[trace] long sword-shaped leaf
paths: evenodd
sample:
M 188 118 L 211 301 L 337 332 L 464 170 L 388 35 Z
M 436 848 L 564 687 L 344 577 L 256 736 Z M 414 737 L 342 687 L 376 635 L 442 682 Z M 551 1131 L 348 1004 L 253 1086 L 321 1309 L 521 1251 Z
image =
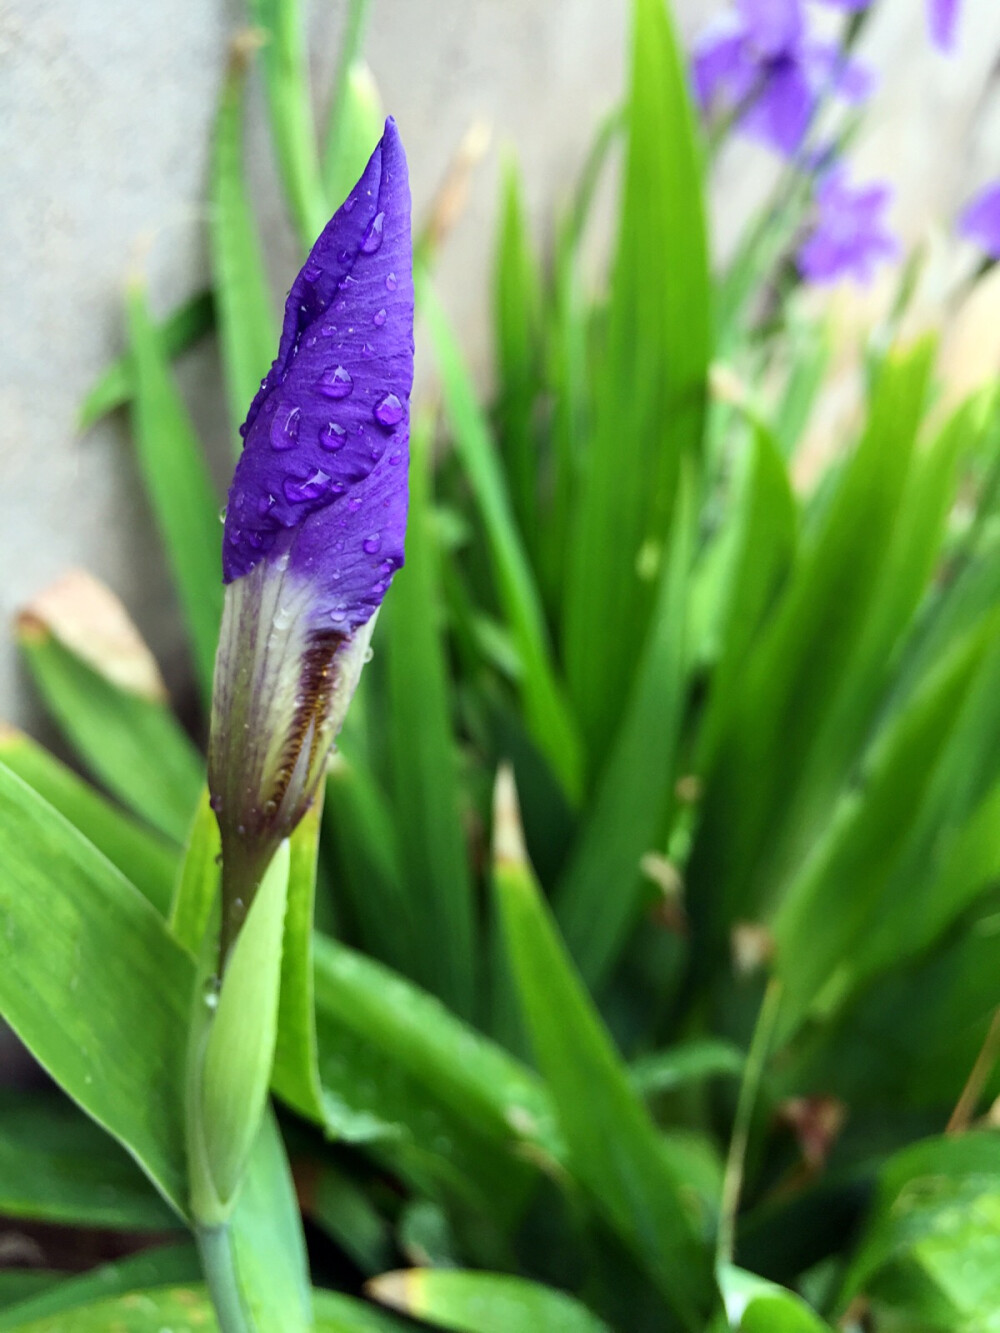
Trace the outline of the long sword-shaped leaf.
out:
M 135 391 L 135 365 L 131 353 L 127 352 L 111 364 L 89 391 L 79 411 L 78 426 L 81 431 L 87 430 L 105 415 L 130 401 Z M 213 298 L 211 292 L 201 292 L 176 308 L 157 328 L 165 357 L 172 359 L 190 348 L 213 326 L 215 317 Z
M 189 633 L 197 674 L 205 699 L 209 699 L 222 603 L 219 548 L 219 504 L 200 445 L 149 316 L 144 295 L 139 287 L 133 287 L 128 296 L 129 335 L 136 373 L 136 391 L 132 403 L 132 415 L 141 472 L 166 550 Z
M 0 762 L 16 774 L 57 810 L 110 860 L 165 915 L 169 908 L 178 862 L 177 849 L 166 840 L 124 813 L 28 736 L 12 728 L 0 728 Z
M 407 1314 L 458 1333 L 536 1333 L 543 1329 L 555 1333 L 609 1333 L 608 1326 L 579 1302 L 553 1288 L 508 1275 L 469 1271 L 428 1269 L 424 1268 L 387 1273 L 368 1283 L 367 1290 L 380 1301 Z
M 599 765 L 613 737 L 646 632 L 656 588 L 648 573 L 664 555 L 680 464 L 700 454 L 707 369 L 710 355 L 710 297 L 700 149 L 688 88 L 690 78 L 662 0 L 636 0 L 624 190 L 606 336 L 596 374 L 594 420 L 571 545 L 565 600 L 564 647 L 567 675 L 591 761 Z
M 406 563 L 396 582 L 389 612 L 389 735 L 394 804 L 400 844 L 406 849 L 402 873 L 412 907 L 411 918 L 422 939 L 418 954 L 426 972 L 420 979 L 458 1013 L 469 1017 L 473 1007 L 474 975 L 473 892 L 463 829 L 444 652 L 440 637 L 439 593 L 430 502 L 430 439 L 422 428 L 414 436 L 410 474 L 410 510 L 406 542 Z
M 289 207 L 303 251 L 310 248 L 330 216 L 320 171 L 315 129 L 311 110 L 304 12 L 298 0 L 249 0 L 250 16 L 263 37 L 262 59 L 272 137 Z
M 512 778 L 504 771 L 498 780 L 494 833 L 495 876 L 506 946 L 521 1004 L 540 1067 L 550 1089 L 559 1123 L 568 1145 L 570 1168 L 605 1216 L 661 1288 L 685 1328 L 703 1329 L 711 1298 L 708 1254 L 697 1237 L 695 1221 L 663 1146 L 562 943 L 542 899 L 524 850 Z
M 457 449 L 475 495 L 486 532 L 500 600 L 521 658 L 522 672 L 520 686 L 530 733 L 572 799 L 578 799 L 582 791 L 582 754 L 576 728 L 556 674 L 538 590 L 517 529 L 503 477 L 485 421 L 478 406 L 456 342 L 426 276 L 419 282 L 418 297 L 435 348 Z
M 7 770 L 0 768 L 0 855 L 5 869 L 0 881 L 0 1012 L 47 1071 L 84 1110 L 127 1148 L 173 1208 L 183 1215 L 187 1196 L 182 1107 L 186 1025 L 195 968 L 189 955 L 172 939 L 160 914 L 113 866 L 39 796 Z
M 216 305 L 234 442 L 263 376 L 268 372 L 277 342 L 275 321 L 260 243 L 247 190 L 243 158 L 243 104 L 246 59 L 239 48 L 234 52 L 224 84 L 216 119 L 211 196 L 211 249 Z

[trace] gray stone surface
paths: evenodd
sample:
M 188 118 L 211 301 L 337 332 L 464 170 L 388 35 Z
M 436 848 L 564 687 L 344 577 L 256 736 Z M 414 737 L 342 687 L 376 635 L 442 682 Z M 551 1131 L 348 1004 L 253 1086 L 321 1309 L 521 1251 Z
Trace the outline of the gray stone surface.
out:
M 124 421 L 119 417 L 78 439 L 73 420 L 83 392 L 121 344 L 121 293 L 126 276 L 137 265 L 147 274 L 153 306 L 163 312 L 206 281 L 206 183 L 208 134 L 229 38 L 242 22 L 241 0 L 10 0 L 0 11 L 0 347 L 0 621 L 69 565 L 84 565 L 109 583 L 127 602 L 179 695 L 188 679 L 179 625 L 149 514 L 136 483 Z M 626 5 L 597 0 L 375 0 L 367 51 L 386 104 L 398 117 L 409 150 L 418 216 L 428 203 L 457 142 L 473 117 L 485 117 L 523 160 L 532 215 L 540 228 L 569 188 L 597 121 L 621 88 Z M 929 53 L 917 0 L 884 0 L 866 42 L 884 75 L 875 116 L 858 155 L 868 172 L 891 172 L 900 186 L 899 221 L 913 238 L 931 215 L 946 217 L 972 186 L 1000 170 L 1000 108 L 988 81 L 1000 47 L 1000 7 L 992 0 L 968 0 L 960 55 L 950 62 Z M 450 239 L 441 267 L 442 292 L 479 373 L 488 365 L 487 284 L 499 155 L 495 147 L 475 177 L 466 213 Z M 294 273 L 295 253 L 275 186 L 258 95 L 248 130 L 254 181 L 277 300 Z M 181 366 L 182 383 L 222 481 L 229 448 L 215 355 L 206 345 Z M 728 243 L 769 169 L 761 154 L 743 149 L 727 152 L 715 193 L 719 243 Z M 0 639 L 0 715 L 37 726 L 37 709 L 5 636 Z M 314 6 L 311 48 L 316 88 L 329 86 L 343 5 L 326 0 Z M 677 7 L 686 34 L 716 7 L 709 0 L 684 0 Z

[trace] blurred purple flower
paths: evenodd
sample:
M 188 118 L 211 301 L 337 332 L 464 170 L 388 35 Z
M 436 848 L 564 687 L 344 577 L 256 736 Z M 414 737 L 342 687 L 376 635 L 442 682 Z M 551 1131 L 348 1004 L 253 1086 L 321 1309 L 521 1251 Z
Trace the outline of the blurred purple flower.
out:
M 835 167 L 818 183 L 815 195 L 816 214 L 812 229 L 798 252 L 798 264 L 803 275 L 812 282 L 827 283 L 849 276 L 864 284 L 870 281 L 878 264 L 893 258 L 899 251 L 898 241 L 885 225 L 883 215 L 892 198 L 892 188 L 882 182 L 855 188 L 848 184 L 844 167 Z
M 927 0 L 928 22 L 932 40 L 942 51 L 949 51 L 953 48 L 956 36 L 960 5 L 960 0 Z
M 1000 260 L 1000 182 L 994 182 L 973 198 L 961 213 L 957 228 L 960 235 L 976 244 L 995 260 Z
M 862 101 L 871 90 L 871 78 L 863 67 L 846 57 L 836 45 L 809 37 L 801 0 L 738 0 L 735 9 L 719 17 L 699 38 L 693 51 L 693 74 L 696 97 L 704 113 L 735 114 L 740 128 L 786 156 L 792 156 L 802 144 L 822 94 L 830 90 L 851 101 Z
M 409 399 L 413 370 L 413 300 L 410 198 L 405 154 L 394 121 L 390 118 L 360 181 L 320 236 L 289 293 L 277 356 L 253 401 L 244 426 L 245 445 L 229 492 L 222 559 L 226 598 L 215 677 L 209 771 L 212 800 L 222 832 L 224 877 L 254 881 L 308 806 L 357 682 L 376 612 L 403 555 L 407 505 Z

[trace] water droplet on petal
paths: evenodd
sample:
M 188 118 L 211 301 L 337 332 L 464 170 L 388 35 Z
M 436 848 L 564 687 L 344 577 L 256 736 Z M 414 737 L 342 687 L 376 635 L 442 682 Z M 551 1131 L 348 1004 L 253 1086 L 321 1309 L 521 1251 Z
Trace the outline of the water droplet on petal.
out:
M 377 327 L 382 327 L 386 324 L 387 314 L 386 309 L 382 308 L 373 316 L 373 324 Z
M 404 408 L 398 397 L 390 392 L 376 405 L 373 411 L 373 415 L 380 425 L 389 428 L 396 426 L 402 421 L 404 414 Z
M 322 269 L 315 261 L 311 260 L 307 262 L 302 271 L 303 278 L 308 282 L 313 283 L 321 275 Z
M 219 511 L 219 515 L 218 515 L 220 523 L 224 524 L 226 519 L 226 515 L 227 511 L 226 506 L 222 506 Z
M 390 466 L 398 466 L 402 459 L 402 452 L 397 450 L 390 454 L 388 458 L 388 462 Z
M 342 623 L 346 618 L 346 607 L 342 605 L 332 609 L 330 613 L 330 619 L 336 623 Z
M 211 1010 L 216 1009 L 219 999 L 219 984 L 217 979 L 213 977 L 205 982 L 202 993 L 203 1001 L 206 1007 Z
M 353 379 L 349 372 L 342 366 L 338 366 L 332 370 L 326 371 L 316 387 L 323 395 L 332 399 L 341 399 L 347 397 L 353 391 Z
M 328 323 L 323 325 L 321 328 L 321 335 L 324 337 L 331 337 L 335 335 L 337 331 L 336 326 Z
M 385 212 L 379 212 L 373 218 L 366 231 L 359 248 L 364 253 L 374 253 L 380 248 L 383 238 Z
M 344 213 L 350 213 L 353 209 L 357 201 L 357 195 L 351 194 L 343 203 L 342 208 Z
M 365 553 L 371 555 L 377 554 L 381 547 L 381 537 L 379 533 L 374 533 L 363 541 L 362 546 Z
M 352 497 L 348 502 L 348 510 L 353 513 L 358 511 L 363 503 L 359 497 Z
M 397 279 L 394 272 L 390 272 L 385 279 L 385 285 L 388 291 L 395 291 L 397 287 Z
M 351 259 L 351 255 L 349 251 L 345 249 L 338 253 L 338 262 L 345 265 Z
M 363 663 L 366 664 L 372 660 L 374 656 L 374 650 L 369 646 L 365 651 L 363 655 Z
M 327 492 L 331 477 L 321 469 L 316 469 L 310 477 L 304 480 L 293 476 L 286 478 L 283 483 L 284 494 L 290 503 L 300 503 L 320 498 Z
M 368 343 L 363 343 L 361 355 L 366 359 L 372 359 L 375 355 L 375 349 Z
M 319 442 L 322 447 L 330 452 L 334 452 L 342 448 L 346 441 L 346 431 L 344 427 L 334 422 L 330 422 L 319 431 Z
M 271 424 L 270 433 L 270 440 L 272 448 L 279 451 L 294 448 L 298 440 L 301 415 L 299 407 L 294 407 L 289 410 L 277 413 Z
M 276 503 L 276 499 L 274 495 L 269 493 L 266 497 L 261 497 L 258 503 L 257 509 L 259 515 L 264 516 L 273 508 Z

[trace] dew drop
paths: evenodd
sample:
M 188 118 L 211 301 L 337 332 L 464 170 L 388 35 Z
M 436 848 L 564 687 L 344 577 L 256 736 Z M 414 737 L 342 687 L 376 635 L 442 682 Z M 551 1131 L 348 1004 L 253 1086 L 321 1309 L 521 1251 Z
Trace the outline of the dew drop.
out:
M 284 494 L 290 503 L 301 503 L 319 498 L 327 492 L 331 477 L 321 469 L 316 469 L 310 477 L 304 480 L 293 476 L 287 477 L 283 483 Z
M 346 440 L 346 429 L 335 422 L 330 422 L 319 431 L 319 442 L 322 447 L 330 452 L 334 452 L 344 447 Z
M 219 998 L 219 984 L 217 978 L 209 978 L 204 984 L 202 992 L 203 1001 L 206 1007 L 210 1010 L 215 1010 L 218 1004 Z
M 364 253 L 374 253 L 380 248 L 383 238 L 384 212 L 379 212 L 373 218 L 366 231 L 359 248 Z
M 333 608 L 330 613 L 330 619 L 336 623 L 342 623 L 346 618 L 346 606 L 340 605 Z
M 366 359 L 372 359 L 375 355 L 375 349 L 368 343 L 363 343 L 361 355 Z
M 365 651 L 363 655 L 363 663 L 366 664 L 372 660 L 374 656 L 374 650 L 369 646 Z
M 352 194 L 345 200 L 342 206 L 343 213 L 350 213 L 353 209 L 357 201 L 357 195 Z
M 331 337 L 335 335 L 337 331 L 335 324 L 328 323 L 323 325 L 321 328 L 321 335 L 324 337 Z
M 395 394 L 389 393 L 376 405 L 373 411 L 373 415 L 380 425 L 391 429 L 402 421 L 404 414 L 403 405 Z
M 379 533 L 374 533 L 363 541 L 362 545 L 363 551 L 367 554 L 372 555 L 377 554 L 381 547 L 381 537 Z
M 321 274 L 322 268 L 314 261 L 311 260 L 307 262 L 302 271 L 303 278 L 308 282 L 314 283 Z
M 218 516 L 220 523 L 224 524 L 226 520 L 226 515 L 227 511 L 226 506 L 220 508 Z
M 342 366 L 338 366 L 332 370 L 326 371 L 316 387 L 323 395 L 332 399 L 342 399 L 350 395 L 353 389 L 353 379 L 349 372 Z
M 397 279 L 394 272 L 390 272 L 386 277 L 385 284 L 387 290 L 392 291 L 396 290 L 397 286 Z
M 381 328 L 385 325 L 387 317 L 386 309 L 382 308 L 373 316 L 373 324 L 377 327 Z
M 350 261 L 351 255 L 349 251 L 345 249 L 338 253 L 338 263 L 345 264 Z
M 319 338 L 315 335 L 311 335 L 306 341 L 305 345 L 308 349 L 316 346 Z
M 272 448 L 279 451 L 292 449 L 298 441 L 301 416 L 299 407 L 294 407 L 289 410 L 277 414 L 271 424 L 270 433 L 270 440 Z
M 398 450 L 390 454 L 388 458 L 388 462 L 390 466 L 398 466 L 402 459 L 402 452 Z
M 269 493 L 266 497 L 261 497 L 258 502 L 257 509 L 259 515 L 264 516 L 272 509 L 277 502 L 275 496 Z
M 362 502 L 360 498 L 356 497 L 352 497 L 348 502 L 348 508 L 350 512 L 355 513 L 360 509 Z

